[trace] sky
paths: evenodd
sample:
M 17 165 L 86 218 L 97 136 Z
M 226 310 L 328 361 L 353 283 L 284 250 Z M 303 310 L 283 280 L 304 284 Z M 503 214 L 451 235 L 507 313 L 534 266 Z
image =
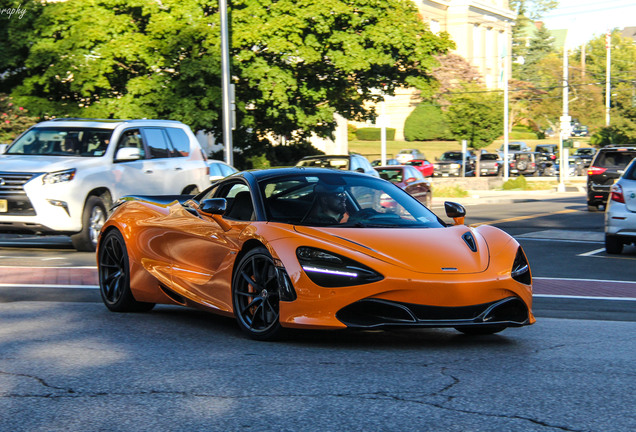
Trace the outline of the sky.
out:
M 541 19 L 550 30 L 569 29 L 567 45 L 571 47 L 580 45 L 598 36 L 606 33 L 608 29 L 636 26 L 636 0 L 559 0 L 559 6 Z

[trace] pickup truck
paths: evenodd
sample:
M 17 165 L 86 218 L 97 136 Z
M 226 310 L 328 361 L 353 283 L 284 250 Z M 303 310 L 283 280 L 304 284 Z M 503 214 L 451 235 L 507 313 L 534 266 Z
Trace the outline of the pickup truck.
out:
M 481 176 L 492 176 L 503 175 L 503 169 L 502 171 L 503 162 L 497 154 L 491 153 L 482 153 L 480 158 L 479 165 L 479 172 Z

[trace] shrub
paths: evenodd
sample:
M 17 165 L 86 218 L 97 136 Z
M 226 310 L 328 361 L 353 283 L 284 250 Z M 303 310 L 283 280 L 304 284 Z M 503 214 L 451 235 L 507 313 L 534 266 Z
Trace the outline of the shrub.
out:
M 355 133 L 357 140 L 364 141 L 381 141 L 381 128 L 358 128 Z M 386 128 L 386 141 L 394 141 L 395 135 L 395 128 Z
M 348 136 L 348 142 L 356 140 L 356 135 L 357 127 L 351 124 L 348 124 L 347 126 Z
M 509 179 L 504 183 L 502 188 L 505 190 L 525 190 L 527 186 L 527 182 L 525 177 L 523 176 L 517 176 L 519 177 Z
M 419 104 L 407 118 L 404 125 L 404 133 L 406 141 L 420 141 L 443 140 L 453 140 L 452 135 L 444 118 L 441 108 L 437 105 L 425 102 Z

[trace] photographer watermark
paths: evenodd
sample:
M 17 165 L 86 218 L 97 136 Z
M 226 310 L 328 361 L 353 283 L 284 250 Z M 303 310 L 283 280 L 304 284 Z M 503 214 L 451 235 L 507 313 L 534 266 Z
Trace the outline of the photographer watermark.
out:
M 26 12 L 26 8 L 21 8 L 21 5 L 16 8 L 4 8 L 0 9 L 0 17 L 3 16 L 7 16 L 11 19 L 14 15 L 20 18 L 21 20 Z

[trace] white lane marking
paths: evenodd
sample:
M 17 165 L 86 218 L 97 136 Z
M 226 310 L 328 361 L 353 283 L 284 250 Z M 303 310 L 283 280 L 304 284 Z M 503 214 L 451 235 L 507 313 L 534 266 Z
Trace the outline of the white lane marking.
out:
M 563 295 L 539 294 L 533 294 L 533 297 L 552 298 L 560 298 L 575 299 L 598 300 L 607 300 L 624 301 L 622 300 L 629 301 L 636 301 L 636 298 L 626 297 L 608 297 L 586 296 Z
M 603 282 L 616 283 L 635 284 L 636 286 L 636 281 L 623 281 L 617 280 L 595 279 L 572 278 L 551 277 L 533 277 L 533 279 L 546 280 L 569 281 L 592 282 Z
M 27 284 L 5 283 L 0 283 L 0 287 L 27 288 L 43 288 L 58 289 L 62 288 L 64 289 L 68 288 L 75 289 L 99 289 L 99 285 L 65 285 L 43 284 Z

